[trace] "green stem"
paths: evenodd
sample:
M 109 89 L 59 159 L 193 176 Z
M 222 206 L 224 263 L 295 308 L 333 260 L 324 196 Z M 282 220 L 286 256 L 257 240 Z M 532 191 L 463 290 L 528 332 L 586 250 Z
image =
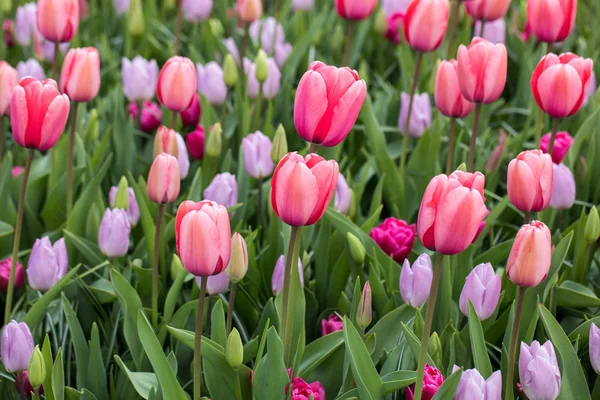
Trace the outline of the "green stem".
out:
M 281 327 L 281 336 L 284 347 L 284 359 L 287 366 L 290 366 L 290 360 L 292 349 L 292 339 L 293 317 L 289 315 L 289 306 L 292 272 L 295 264 L 297 269 L 298 255 L 300 246 L 301 236 L 301 226 L 293 226 L 291 229 L 290 239 L 286 259 L 284 279 L 284 284 L 282 293 L 282 315 L 280 329 Z
M 67 200 L 66 209 L 67 221 L 71 213 L 73 204 L 73 175 L 74 153 L 74 148 L 76 131 L 78 108 L 78 103 L 73 101 L 73 110 L 69 140 L 68 158 L 67 165 L 67 192 L 66 196 Z
M 255 129 L 260 129 L 260 122 L 262 110 L 263 96 L 262 91 L 263 93 L 262 87 L 263 83 L 259 83 L 259 90 L 258 94 L 256 98 L 256 105 L 254 111 L 254 113 L 251 126 Z
M 52 67 L 52 71 L 51 75 L 54 80 L 56 81 L 58 80 L 57 71 L 58 73 L 58 68 L 59 48 L 59 43 L 54 43 L 54 53 Z
M 171 125 L 171 129 L 175 130 L 176 129 L 176 125 L 177 121 L 178 113 L 174 111 L 172 111 Z
M 263 195 L 262 190 L 262 186 L 263 182 L 261 178 L 258 179 L 257 194 L 257 226 L 265 226 L 263 225 L 262 224 L 262 199 Z
M 318 145 L 315 143 L 311 143 L 310 146 L 309 150 L 309 154 L 315 153 L 316 154 L 318 149 Z
M 412 85 L 410 91 L 410 97 L 409 104 L 407 112 L 406 119 L 404 126 L 403 135 L 402 150 L 400 164 L 400 172 L 401 176 L 404 176 L 407 154 L 408 140 L 409 134 L 408 134 L 413 105 L 414 97 L 418 83 L 422 61 L 423 54 L 418 51 L 415 66 L 415 70 L 413 78 Z
M 482 20 L 480 20 L 480 31 L 478 36 L 483 37 L 483 34 L 486 21 Z
M 201 277 L 201 282 L 199 300 L 197 312 L 195 339 L 194 364 L 194 378 L 193 382 L 194 394 L 194 400 L 201 400 L 201 348 L 202 332 L 204 313 L 204 306 L 207 289 L 207 277 Z
M 180 39 L 182 26 L 183 8 L 183 0 L 179 0 L 178 3 L 178 10 L 176 20 L 176 27 L 175 48 L 175 55 L 178 55 L 179 51 L 180 43 Z
M 0 163 L 2 162 L 3 158 L 4 137 L 4 116 L 0 116 Z
M 452 172 L 452 168 L 454 152 L 455 133 L 456 125 L 456 121 L 455 117 L 450 119 L 450 124 L 448 138 L 448 150 L 446 164 L 446 174 L 448 175 Z
M 348 21 L 348 26 L 346 42 L 342 66 L 349 66 L 350 54 L 352 41 L 355 27 L 355 25 L 354 21 Z
M 525 293 L 526 288 L 518 286 L 517 290 L 516 301 L 516 305 L 512 329 L 508 359 L 508 364 L 505 399 L 510 400 L 514 400 L 514 385 L 513 381 L 514 377 L 514 371 L 516 356 L 516 348 L 518 339 L 518 335 Z
M 448 35 L 447 52 L 446 59 L 450 60 L 450 59 L 454 58 L 452 56 L 454 44 L 455 33 L 458 20 L 460 0 L 453 0 L 450 15 L 450 19 L 448 27 Z
M 237 291 L 237 283 L 234 282 L 231 287 L 230 293 L 229 296 L 229 300 L 227 314 L 227 332 L 228 336 L 231 331 L 232 325 L 232 320 L 234 309 L 235 300 Z
M 538 108 L 538 114 L 536 124 L 535 138 L 536 142 L 536 148 L 538 149 L 540 148 L 541 138 L 541 133 L 543 126 L 543 116 L 544 114 L 542 110 Z
M 41 400 L 39 392 L 39 388 L 35 388 L 34 391 L 34 399 L 37 400 Z
M 433 318 L 433 317 L 441 273 L 443 257 L 442 253 L 438 253 L 436 259 L 434 267 L 432 284 L 427 306 L 426 317 L 421 343 L 416 384 L 414 395 L 414 400 L 421 400 L 425 365 L 427 356 L 428 344 Z
M 138 111 L 136 125 L 138 130 L 141 131 L 141 123 L 143 107 L 143 101 L 138 101 L 137 103 Z
M 159 204 L 156 219 L 156 224 L 154 242 L 152 285 L 152 318 L 154 327 L 158 326 L 158 289 L 160 249 L 160 244 L 161 228 L 164 210 L 164 204 Z
M 476 103 L 475 107 L 475 111 L 472 128 L 470 143 L 470 148 L 468 156 L 467 172 L 474 172 L 474 167 L 476 147 L 476 142 L 477 138 L 479 121 L 482 105 L 482 103 Z
M 249 24 L 245 23 L 243 28 L 243 32 L 241 41 L 240 52 L 240 67 L 241 89 L 243 98 L 247 97 L 247 77 L 245 73 L 244 66 L 244 59 L 246 55 L 247 46 L 248 42 L 249 30 Z
M 27 398 L 25 391 L 24 376 L 23 372 L 17 372 L 17 374 L 20 378 L 20 392 L 22 400 L 26 400 Z
M 551 156 L 553 151 L 555 140 L 559 125 L 560 121 L 561 120 L 557 118 L 553 118 L 552 123 L 551 139 L 550 140 L 547 153 Z
M 30 148 L 28 155 L 24 171 L 22 175 L 22 182 L 20 191 L 17 215 L 15 227 L 12 254 L 12 259 L 6 298 L 4 323 L 5 325 L 9 323 L 11 319 L 11 312 L 15 278 L 16 266 L 20 242 L 25 199 L 27 183 L 35 150 Z

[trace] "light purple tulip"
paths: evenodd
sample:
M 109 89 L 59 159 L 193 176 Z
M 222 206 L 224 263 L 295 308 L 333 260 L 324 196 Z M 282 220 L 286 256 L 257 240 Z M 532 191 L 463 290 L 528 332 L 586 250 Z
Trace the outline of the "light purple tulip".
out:
M 230 281 L 224 269 L 222 272 L 216 275 L 209 276 L 207 282 L 207 291 L 208 295 L 215 296 L 224 293 L 228 290 Z M 200 287 L 201 282 L 200 281 L 202 277 L 196 277 L 195 279 L 198 286 Z
M 276 19 L 272 17 L 268 17 L 264 19 L 252 22 L 249 28 L 249 33 L 252 40 L 264 50 L 268 54 L 272 54 L 276 44 L 285 42 L 285 34 L 282 25 L 278 23 Z
M 275 97 L 279 91 L 280 88 L 281 74 L 277 65 L 273 58 L 268 58 L 267 62 L 269 70 L 267 79 L 265 81 L 262 86 L 262 94 L 265 99 L 271 99 Z M 245 57 L 244 62 L 244 70 L 248 78 L 248 94 L 250 98 L 254 98 L 258 97 L 260 84 L 256 77 L 256 65 Z
M 98 244 L 102 253 L 108 257 L 112 258 L 124 256 L 128 251 L 131 226 L 126 212 L 122 209 L 112 209 L 107 208 L 103 216 L 99 229 L 98 240 Z
M 503 18 L 498 19 L 493 21 L 486 22 L 484 26 L 483 32 L 480 36 L 481 28 L 481 21 L 477 20 L 475 23 L 474 29 L 477 35 L 482 37 L 490 42 L 495 44 L 500 43 L 505 43 L 506 30 L 506 26 L 505 22 Z
M 293 11 L 306 11 L 311 10 L 314 6 L 314 0 L 292 0 L 291 6 Z
M 279 294 L 283 288 L 284 284 L 285 266 L 285 256 L 281 255 L 278 259 L 275 266 L 272 277 L 272 290 L 275 296 Z M 304 278 L 303 267 L 300 258 L 298 258 L 298 270 L 301 284 L 304 288 Z
M 33 289 L 44 292 L 50 289 L 66 274 L 68 267 L 68 256 L 64 238 L 57 240 L 53 245 L 48 237 L 46 236 L 41 239 L 36 240 L 32 249 L 26 271 L 29 284 Z
M 134 190 L 132 188 L 128 188 L 128 207 L 126 211 L 131 227 L 136 226 L 140 218 L 140 212 L 138 204 L 136 199 Z M 118 188 L 116 186 L 112 186 L 109 192 L 109 203 L 111 207 L 114 207 L 114 204 Z
M 260 85 L 257 79 L 255 74 L 256 70 L 256 65 L 251 61 L 247 58 L 244 58 L 243 63 L 244 61 L 244 71 L 247 77 L 248 91 L 248 96 L 251 98 L 255 98 L 258 94 Z M 270 74 L 270 67 L 269 72 Z
M 343 214 L 347 214 L 350 207 L 351 201 L 351 191 L 345 178 L 342 173 L 339 173 L 336 185 L 336 188 L 334 204 L 334 208 L 338 211 Z
M 183 16 L 186 21 L 198 23 L 198 22 L 207 20 L 209 18 L 213 5 L 213 0 L 183 0 L 182 6 Z
M 19 81 L 26 76 L 31 76 L 39 80 L 45 80 L 45 74 L 43 68 L 35 58 L 31 58 L 25 62 L 21 61 L 19 62 L 16 67 Z
M 177 156 L 180 172 L 180 179 L 183 180 L 188 176 L 190 165 L 189 157 L 187 147 L 185 141 L 180 133 L 176 133 L 176 139 L 178 147 L 178 156 Z
M 223 104 L 227 97 L 227 87 L 224 80 L 223 70 L 220 65 L 215 62 L 210 62 L 205 65 L 199 64 L 196 65 L 197 71 L 197 81 L 198 91 L 212 104 Z
M 573 175 L 569 168 L 563 163 L 558 164 L 553 164 L 553 179 L 552 196 L 549 205 L 551 208 L 558 209 L 566 209 L 571 208 L 574 203 L 576 195 L 576 183 Z
M 237 182 L 235 176 L 227 172 L 223 173 L 217 174 L 213 179 L 209 185 L 204 191 L 203 195 L 205 200 L 211 200 L 226 207 L 231 207 L 237 204 L 238 200 L 238 191 Z
M 501 400 L 502 388 L 502 380 L 501 371 L 495 371 L 486 381 L 483 377 L 476 369 L 470 369 L 463 372 L 458 386 L 454 396 L 454 400 Z
M 29 3 L 18 7 L 16 12 L 14 34 L 15 32 L 15 39 L 20 46 L 30 46 L 32 43 L 32 35 L 37 35 L 37 38 L 42 38 L 37 29 L 36 14 L 37 7 L 35 3 Z
M 428 93 L 424 93 L 422 94 L 415 94 L 409 126 L 409 135 L 413 137 L 421 137 L 425 131 L 431 124 L 432 115 L 431 102 Z M 399 126 L 401 131 L 404 130 L 410 99 L 410 95 L 403 92 L 401 94 L 401 108 L 399 118 Z
M 587 106 L 589 102 L 591 97 L 593 97 L 596 93 L 597 82 L 596 81 L 595 75 L 592 70 L 592 72 L 589 83 L 588 89 L 584 98 L 583 102 L 583 106 Z
M 590 327 L 589 340 L 589 355 L 591 364 L 594 370 L 598 374 L 600 374 L 600 330 L 595 323 L 592 323 Z
M 279 68 L 282 68 L 285 63 L 287 60 L 293 49 L 293 48 L 291 44 L 286 42 L 287 43 L 279 43 L 275 45 L 275 51 L 274 56 L 277 64 Z
M 255 179 L 261 179 L 269 176 L 273 173 L 274 165 L 270 155 L 272 147 L 272 141 L 260 131 L 256 131 L 256 132 L 247 136 L 246 138 L 242 139 L 242 145 L 244 156 L 244 163 L 247 173 Z
M 121 69 L 123 89 L 125 95 L 130 102 L 138 102 L 147 100 L 151 100 L 154 96 L 159 74 L 158 64 L 153 58 L 150 62 L 139 56 L 135 56 L 132 61 L 126 58 L 122 58 L 122 71 Z
M 387 17 L 391 16 L 396 13 L 405 14 L 409 4 L 411 0 L 381 0 L 381 6 L 384 12 Z
M 240 65 L 240 54 L 234 39 L 232 38 L 225 38 L 224 40 L 223 38 L 223 43 L 229 52 L 232 56 L 237 65 Z
M 560 392 L 561 386 L 561 374 L 554 348 L 549 340 L 542 345 L 536 340 L 529 346 L 522 342 L 520 347 L 519 366 L 519 372 L 520 382 L 524 392 L 530 400 L 553 400 L 557 398 Z
M 34 350 L 34 343 L 32 335 L 28 326 L 25 322 L 18 323 L 13 320 L 3 328 L 1 338 L 1 353 L 0 355 L 6 371 L 11 373 L 27 371 L 31 357 Z
M 501 289 L 501 278 L 495 272 L 490 263 L 482 263 L 477 266 L 468 274 L 460 296 L 459 303 L 461 312 L 468 317 L 468 301 L 470 300 L 480 320 L 486 320 L 493 314 L 497 306 L 499 300 Z
M 44 40 L 42 44 L 43 52 L 43 56 L 46 61 L 50 63 L 53 62 L 56 47 L 57 47 L 55 43 Z M 67 52 L 70 46 L 69 41 L 64 43 L 59 43 L 58 47 L 60 51 L 63 55 Z
M 116 13 L 118 15 L 124 14 L 128 12 L 130 4 L 130 0 L 113 0 L 113 6 Z
M 414 308 L 419 308 L 425 303 L 429 296 L 433 277 L 432 263 L 429 255 L 424 253 L 417 258 L 411 267 L 410 262 L 405 258 L 401 271 L 399 284 L 401 296 L 405 302 Z

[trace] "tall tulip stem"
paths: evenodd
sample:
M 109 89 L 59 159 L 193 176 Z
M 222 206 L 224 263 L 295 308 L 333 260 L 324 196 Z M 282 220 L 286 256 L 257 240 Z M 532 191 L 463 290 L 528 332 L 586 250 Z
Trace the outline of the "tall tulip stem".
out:
M 52 77 L 56 82 L 58 79 L 58 75 L 57 77 L 58 69 L 59 48 L 59 43 L 54 43 L 54 53 L 52 67 Z
M 292 343 L 293 317 L 290 316 L 288 308 L 289 306 L 291 283 L 293 271 L 297 272 L 297 267 L 293 268 L 294 264 L 297 266 L 301 237 L 301 227 L 294 226 L 291 229 L 290 239 L 287 254 L 285 260 L 284 284 L 282 294 L 282 316 L 280 326 L 281 336 L 284 347 L 284 359 L 287 366 L 290 366 L 290 359 L 292 348 Z
M 343 62 L 342 66 L 349 66 L 350 56 L 351 46 L 354 33 L 355 26 L 355 22 L 353 21 L 349 21 L 348 26 L 346 42 L 344 54 Z
M 193 382 L 194 394 L 193 400 L 201 400 L 201 348 L 202 332 L 204 313 L 204 306 L 207 289 L 207 277 L 201 277 L 200 292 L 197 313 L 195 336 L 194 361 L 194 378 Z
M 317 153 L 318 147 L 319 146 L 315 143 L 311 143 L 310 146 L 309 150 L 309 154 L 316 153 Z
M 36 400 L 40 400 L 39 388 L 35 388 L 34 391 L 34 397 L 32 397 Z
M 447 54 L 446 59 L 450 60 L 452 58 L 454 43 L 456 28 L 458 21 L 459 10 L 460 0 L 453 0 L 450 13 L 450 19 L 448 27 L 448 35 L 447 50 Z
M 446 170 L 445 172 L 448 176 L 452 172 L 452 168 L 454 152 L 455 136 L 456 125 L 456 121 L 455 117 L 450 119 L 450 124 L 448 138 L 448 150 L 446 164 Z
M 73 175 L 74 153 L 74 148 L 77 122 L 78 104 L 77 102 L 73 102 L 73 109 L 70 133 L 69 136 L 69 147 L 68 151 L 67 172 L 67 188 L 66 198 L 67 200 L 66 209 L 67 221 L 71 213 L 73 204 Z
M 506 388 L 505 399 L 514 399 L 513 390 L 514 392 L 514 371 L 516 355 L 516 348 L 518 339 L 518 335 L 525 293 L 526 288 L 519 286 L 518 285 L 516 299 L 516 305 L 511 335 L 509 352 L 508 357 L 508 367 L 506 383 Z
M 227 332 L 228 336 L 231 331 L 232 325 L 232 320 L 235 302 L 237 290 L 237 283 L 232 283 L 232 284 L 229 296 L 229 300 L 227 314 Z
M 421 344 L 419 356 L 416 385 L 414 395 L 414 400 L 421 400 L 422 394 L 424 371 L 428 350 L 428 344 L 433 318 L 438 289 L 441 275 L 443 257 L 442 253 L 438 253 L 436 259 L 434 267 L 432 284 L 427 306 L 426 317 Z
M 144 103 L 143 101 L 138 101 L 137 103 L 138 111 L 136 121 L 136 126 L 139 131 L 141 131 L 141 125 L 142 115 Z
M 479 121 L 482 107 L 483 103 L 476 103 L 471 136 L 470 143 L 470 147 L 468 157 L 467 172 L 474 172 L 474 167 L 476 147 L 476 142 L 477 138 Z
M 257 226 L 261 226 L 262 224 L 262 202 L 263 192 L 262 188 L 263 182 L 262 178 L 258 178 L 257 191 L 257 210 L 256 214 L 257 222 Z
M 409 134 L 408 134 L 413 105 L 414 97 L 418 83 L 422 61 L 423 54 L 420 52 L 418 52 L 415 64 L 415 70 L 413 78 L 412 85 L 410 91 L 410 97 L 409 104 L 403 131 L 403 135 L 402 150 L 400 164 L 400 172 L 403 177 L 405 169 L 407 155 L 408 139 Z
M 179 0 L 178 3 L 178 8 L 176 20 L 175 46 L 175 54 L 176 56 L 179 52 L 180 43 L 181 39 L 180 39 L 182 27 L 183 11 L 183 0 Z
M 553 149 L 560 121 L 561 120 L 557 118 L 553 118 L 552 123 L 551 139 L 550 140 L 547 153 L 548 155 L 552 156 Z
M 174 111 L 172 112 L 171 123 L 171 129 L 175 130 L 176 128 L 178 113 Z
M 0 116 L 0 161 L 1 163 L 3 159 L 3 155 L 4 139 L 4 116 Z
M 536 147 L 538 149 L 540 148 L 541 138 L 541 133 L 543 126 L 543 118 L 544 112 L 540 109 L 539 108 L 536 123 L 536 129 L 535 133 Z
M 16 267 L 20 242 L 24 209 L 24 205 L 27 185 L 29 175 L 34 154 L 35 149 L 29 149 L 29 151 L 24 171 L 22 175 L 22 180 L 19 198 L 17 215 L 14 235 L 11 265 L 6 299 L 4 325 L 8 324 L 11 320 L 12 302 L 14 288 Z
M 158 323 L 158 288 L 159 268 L 160 248 L 160 244 L 161 228 L 164 210 L 164 204 L 158 204 L 158 209 L 156 219 L 156 224 L 154 242 L 153 264 L 152 281 L 152 314 L 153 326 L 157 327 Z

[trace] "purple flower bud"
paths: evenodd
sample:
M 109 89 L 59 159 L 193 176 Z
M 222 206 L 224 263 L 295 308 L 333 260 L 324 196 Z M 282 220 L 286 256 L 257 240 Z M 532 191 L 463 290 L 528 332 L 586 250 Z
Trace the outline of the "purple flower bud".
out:
M 495 371 L 486 381 L 476 369 L 470 369 L 463 372 L 453 400 L 501 400 L 502 386 L 502 380 L 501 371 Z
M 256 131 L 256 132 L 247 136 L 246 138 L 242 139 L 242 144 L 244 156 L 244 163 L 247 173 L 254 178 L 261 179 L 269 176 L 273 173 L 274 165 L 270 155 L 272 147 L 272 141 L 260 131 Z
M 291 6 L 294 11 L 304 11 L 311 10 L 314 6 L 314 0 L 292 0 L 292 2 Z
M 216 275 L 208 276 L 207 287 L 207 293 L 212 296 L 215 296 L 224 293 L 228 290 L 230 281 L 224 269 L 222 272 Z M 202 277 L 199 276 L 195 278 L 198 286 L 200 287 Z
M 549 205 L 551 208 L 558 209 L 567 209 L 572 207 L 574 203 L 576 195 L 576 183 L 573 175 L 569 168 L 563 163 L 558 164 L 553 164 L 553 183 L 551 199 Z
M 122 81 L 124 94 L 130 102 L 136 102 L 150 100 L 154 97 L 158 78 L 159 71 L 157 62 L 153 59 L 149 62 L 140 56 L 136 56 L 132 61 L 126 58 L 122 58 Z
M 430 256 L 424 253 L 417 258 L 411 268 L 409 260 L 405 259 L 401 270 L 400 279 L 400 293 L 403 300 L 413 308 L 418 308 L 423 305 L 429 296 L 430 292 L 433 275 L 432 266 Z
M 583 106 L 587 106 L 589 102 L 591 97 L 595 95 L 596 91 L 597 82 L 595 76 L 595 75 L 592 70 L 592 72 L 591 77 L 590 77 L 588 89 L 584 97 L 583 104 Z
M 326 319 L 321 319 L 321 335 L 324 336 L 331 333 L 342 330 L 343 328 L 343 321 L 336 314 L 332 314 Z
M 232 38 L 225 38 L 227 39 L 223 39 L 223 43 L 229 52 L 232 56 L 237 65 L 240 65 L 240 58 L 239 51 L 236 44 L 234 39 Z
M 490 263 L 482 263 L 475 267 L 469 274 L 466 279 L 459 301 L 460 310 L 466 316 L 468 316 L 468 301 L 470 300 L 480 320 L 486 320 L 493 314 L 497 306 L 499 300 L 501 289 L 501 278 L 495 274 L 493 267 Z
M 49 238 L 46 236 L 41 239 L 36 240 L 31 252 L 26 272 L 29 284 L 33 289 L 41 291 L 46 291 L 50 289 L 66 274 L 68 267 L 68 260 L 67 251 L 64 238 L 57 240 L 53 246 Z
M 432 115 L 431 102 L 428 93 L 424 93 L 422 94 L 415 94 L 413 104 L 409 126 L 409 130 L 408 134 L 413 137 L 421 137 L 425 131 L 431 124 Z M 406 118 L 408 113 L 408 109 L 410 101 L 410 95 L 403 92 L 401 94 L 401 107 L 399 119 L 399 127 L 401 131 L 403 131 L 406 123 Z
M 223 71 L 220 65 L 215 62 L 210 62 L 205 65 L 199 64 L 196 65 L 197 71 L 197 79 L 198 91 L 205 96 L 209 103 L 214 104 L 221 104 L 226 100 L 227 94 L 227 87 L 224 80 Z
M 336 210 L 343 214 L 347 214 L 350 207 L 351 201 L 351 192 L 346 180 L 342 173 L 339 173 L 336 185 L 336 190 L 335 195 L 334 206 Z
M 237 182 L 235 176 L 227 172 L 223 173 L 217 174 L 209 185 L 205 190 L 203 194 L 205 200 L 211 200 L 226 207 L 231 207 L 237 204 L 238 200 L 238 191 Z
M 480 34 L 481 30 L 481 21 L 477 20 L 475 23 L 474 32 L 488 41 L 495 44 L 500 43 L 504 44 L 506 33 L 506 26 L 504 18 L 500 18 L 493 21 L 489 21 L 485 23 L 482 34 Z
M 292 45 L 289 43 L 280 43 L 275 45 L 275 59 L 279 68 L 282 68 L 285 63 L 287 60 L 293 49 Z
M 589 342 L 589 355 L 591 364 L 596 373 L 600 375 L 600 329 L 593 322 L 590 327 Z
M 277 64 L 273 58 L 268 58 L 267 63 L 269 68 L 269 72 L 267 78 L 262 86 L 262 94 L 265 99 L 271 99 L 275 97 L 279 91 L 280 87 L 281 75 Z M 256 65 L 245 57 L 244 62 L 244 71 L 248 79 L 248 94 L 250 98 L 254 98 L 258 96 L 260 84 L 256 77 Z
M 107 208 L 104 214 L 100 225 L 98 237 L 98 244 L 102 253 L 108 257 L 112 258 L 124 256 L 127 253 L 129 245 L 129 238 L 131 227 L 127 213 L 122 209 L 112 209 Z
M 176 133 L 176 139 L 178 147 L 178 156 L 177 156 L 180 172 L 180 179 L 183 180 L 188 176 L 190 165 L 189 157 L 187 147 L 185 142 L 182 136 L 178 133 Z
M 39 80 L 44 80 L 45 78 L 44 70 L 37 60 L 33 58 L 31 58 L 25 62 L 21 61 L 17 64 L 16 68 L 19 81 L 26 76 L 31 76 Z
M 212 10 L 213 2 L 212 0 L 183 0 L 182 6 L 183 16 L 186 21 L 194 22 L 197 23 L 208 19 Z
M 273 272 L 272 279 L 272 289 L 275 296 L 279 294 L 283 288 L 284 284 L 285 266 L 285 256 L 281 255 L 278 259 Z M 299 257 L 298 260 L 298 270 L 301 284 L 304 288 L 304 278 L 303 267 Z
M 126 211 L 129 221 L 129 222 L 132 227 L 136 226 L 140 218 L 140 212 L 136 198 L 134 192 L 132 188 L 128 188 L 128 207 Z M 111 207 L 114 207 L 115 197 L 116 199 L 117 188 L 116 186 L 112 186 L 109 193 L 109 203 Z
M 117 15 L 119 15 L 127 13 L 129 9 L 130 4 L 130 0 L 113 0 L 113 6 Z
M 13 320 L 3 328 L 1 339 L 1 358 L 7 372 L 21 372 L 28 369 L 29 364 L 34 348 L 34 343 L 32 335 L 28 326 L 24 322 L 18 323 Z
M 32 35 L 36 34 L 39 39 L 41 36 L 37 30 L 36 13 L 37 7 L 35 3 L 28 3 L 17 8 L 15 22 L 15 39 L 20 46 L 30 46 L 32 42 Z
M 520 382 L 524 392 L 530 400 L 553 400 L 557 398 L 560 392 L 561 386 L 561 374 L 553 345 L 550 341 L 546 341 L 544 345 L 540 345 L 538 341 L 534 341 L 530 346 L 522 342 L 520 347 L 519 366 L 519 372 Z
M 251 39 L 258 45 L 260 42 L 260 46 L 267 54 L 271 54 L 274 49 L 274 46 L 285 41 L 285 34 L 282 25 L 277 22 L 275 18 L 271 17 L 264 18 L 266 19 L 253 21 L 249 28 L 249 32 Z

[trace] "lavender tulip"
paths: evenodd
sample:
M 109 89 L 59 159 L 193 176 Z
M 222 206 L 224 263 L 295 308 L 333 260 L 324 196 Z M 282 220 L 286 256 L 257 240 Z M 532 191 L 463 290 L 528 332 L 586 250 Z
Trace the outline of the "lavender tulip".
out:
M 244 163 L 247 173 L 255 179 L 261 179 L 269 176 L 272 174 L 274 167 L 274 163 L 272 160 L 270 155 L 272 147 L 271 140 L 260 131 L 256 131 L 256 132 L 247 136 L 246 138 L 242 139 L 242 145 L 244 156 Z
M 237 204 L 238 198 L 238 191 L 237 182 L 235 176 L 227 172 L 223 173 L 217 174 L 203 193 L 205 200 L 212 200 L 226 207 L 231 207 Z
M 275 45 L 275 49 L 274 56 L 277 64 L 279 68 L 282 68 L 289 56 L 293 49 L 293 48 L 291 44 L 286 42 L 287 43 L 279 43 Z
M 19 62 L 16 67 L 19 81 L 26 76 L 31 76 L 39 80 L 44 80 L 45 76 L 43 68 L 35 58 L 31 58 L 25 62 L 21 61 Z
M 275 266 L 272 277 L 272 290 L 275 296 L 279 294 L 283 288 L 284 283 L 285 265 L 285 256 L 281 255 L 278 259 Z M 298 269 L 301 284 L 304 288 L 304 280 L 303 267 L 299 257 L 298 260 Z
M 397 13 L 405 14 L 409 4 L 411 0 L 381 0 L 381 6 L 386 16 L 389 17 Z
M 129 238 L 131 227 L 127 213 L 122 209 L 112 209 L 107 208 L 102 219 L 99 230 L 98 238 L 98 242 L 100 249 L 105 256 L 112 258 L 124 256 L 127 253 L 129 245 Z
M 520 382 L 524 392 L 530 400 L 553 400 L 557 398 L 560 392 L 561 386 L 561 374 L 553 345 L 550 341 L 546 341 L 544 345 L 540 345 L 538 341 L 534 341 L 530 346 L 522 342 L 520 347 L 519 366 L 519 372 Z
M 158 78 L 159 71 L 157 62 L 153 59 L 149 62 L 140 56 L 136 56 L 132 61 L 126 58 L 122 58 L 122 80 L 124 93 L 130 102 L 138 102 L 147 100 L 151 100 L 154 96 Z
M 486 381 L 476 369 L 470 369 L 463 372 L 453 400 L 501 400 L 502 386 L 502 377 L 500 371 L 494 372 Z
M 17 8 L 15 20 L 15 39 L 20 46 L 31 46 L 32 37 L 35 33 L 39 39 L 41 36 L 37 30 L 36 13 L 37 8 L 36 3 L 28 3 Z
M 600 374 L 600 330 L 595 323 L 592 323 L 590 327 L 589 340 L 589 355 L 591 364 L 594 370 L 598 374 Z
M 592 72 L 591 77 L 590 77 L 588 89 L 584 97 L 583 103 L 583 106 L 587 106 L 591 98 L 595 95 L 596 91 L 596 87 L 597 85 L 595 75 L 592 70 Z
M 573 175 L 569 168 L 563 163 L 558 164 L 553 164 L 553 182 L 551 199 L 549 205 L 551 208 L 558 209 L 566 209 L 571 208 L 574 203 L 576 195 L 576 183 Z
M 285 34 L 282 25 L 278 23 L 276 19 L 272 17 L 268 17 L 264 19 L 252 22 L 249 28 L 249 33 L 252 40 L 264 50 L 267 54 L 271 54 L 276 44 L 285 42 Z
M 131 228 L 132 227 L 136 226 L 140 218 L 140 212 L 138 204 L 136 199 L 134 190 L 132 188 L 128 188 L 128 207 L 126 211 Z M 116 186 L 112 186 L 109 192 L 109 203 L 111 207 L 114 207 L 115 197 L 116 199 L 117 188 Z
M 504 43 L 506 34 L 506 26 L 505 22 L 503 18 L 498 19 L 493 21 L 489 21 L 485 23 L 482 33 L 480 35 L 481 29 L 481 20 L 476 20 L 474 30 L 476 34 L 491 42 L 495 44 L 500 43 Z
M 48 237 L 46 236 L 41 239 L 36 240 L 31 252 L 26 272 L 29 284 L 33 289 L 41 291 L 47 291 L 53 287 L 66 273 L 68 268 L 68 256 L 64 238 L 57 240 L 53 245 Z
M 54 58 L 55 51 L 57 47 L 55 43 L 48 41 L 44 39 L 42 47 L 43 49 L 43 55 L 44 59 L 48 62 L 53 62 Z M 58 48 L 63 56 L 67 52 L 70 46 L 70 42 L 67 42 L 58 44 Z
M 468 300 L 472 303 L 479 319 L 484 320 L 488 319 L 494 312 L 497 306 L 499 300 L 501 289 L 501 278 L 495 274 L 493 267 L 490 263 L 482 263 L 477 266 L 471 271 L 467 277 L 460 296 L 459 303 L 461 312 L 468 317 Z
M 409 135 L 413 137 L 421 137 L 425 131 L 431 124 L 432 115 L 431 102 L 428 93 L 424 93 L 422 94 L 415 94 L 413 104 L 409 126 Z M 410 100 L 410 95 L 403 92 L 401 95 L 401 108 L 399 118 L 399 126 L 402 131 L 404 129 Z
M 351 201 L 351 191 L 345 178 L 342 173 L 339 173 L 338 178 L 336 185 L 335 199 L 334 202 L 334 208 L 338 211 L 343 214 L 347 214 L 350 207 Z
M 433 277 L 432 263 L 429 255 L 424 253 L 419 256 L 411 266 L 409 260 L 405 259 L 401 270 L 400 279 L 400 293 L 403 300 L 413 308 L 418 308 L 422 306 L 429 296 Z
M 311 10 L 314 6 L 314 0 L 292 0 L 291 6 L 294 11 L 306 11 Z
M 34 348 L 34 343 L 32 335 L 28 326 L 25 322 L 18 323 L 13 320 L 3 328 L 1 338 L 1 352 L 0 356 L 7 372 L 20 372 L 27 371 Z
M 198 23 L 198 22 L 207 20 L 209 18 L 213 5 L 213 0 L 183 0 L 182 6 L 183 16 L 186 21 Z
M 177 156 L 180 172 L 180 179 L 183 180 L 188 176 L 190 165 L 189 157 L 187 147 L 185 141 L 182 136 L 178 133 L 176 133 L 176 139 L 178 147 L 178 156 Z
M 262 95 L 267 99 L 271 99 L 275 97 L 279 91 L 280 87 L 281 74 L 277 65 L 273 58 L 268 58 L 267 63 L 268 63 L 269 71 L 268 76 L 262 86 Z M 244 70 L 248 78 L 248 94 L 250 98 L 255 98 L 259 93 L 260 84 L 256 77 L 256 65 L 245 57 L 244 62 Z
M 240 54 L 234 39 L 232 38 L 225 38 L 224 40 L 223 38 L 223 43 L 229 52 L 232 56 L 236 63 L 236 64 L 240 65 Z
M 212 296 L 215 296 L 224 293 L 228 290 L 230 281 L 224 269 L 222 272 L 216 275 L 209 276 L 207 280 L 207 293 Z M 201 281 L 201 277 L 196 277 L 196 283 L 200 288 Z
M 129 11 L 130 1 L 131 0 L 113 0 L 113 6 L 115 11 L 117 15 L 125 14 Z
M 224 81 L 223 70 L 220 65 L 215 62 L 210 62 L 205 65 L 199 64 L 196 65 L 197 71 L 197 79 L 198 91 L 205 96 L 209 103 L 214 104 L 223 104 L 227 97 L 227 87 Z

